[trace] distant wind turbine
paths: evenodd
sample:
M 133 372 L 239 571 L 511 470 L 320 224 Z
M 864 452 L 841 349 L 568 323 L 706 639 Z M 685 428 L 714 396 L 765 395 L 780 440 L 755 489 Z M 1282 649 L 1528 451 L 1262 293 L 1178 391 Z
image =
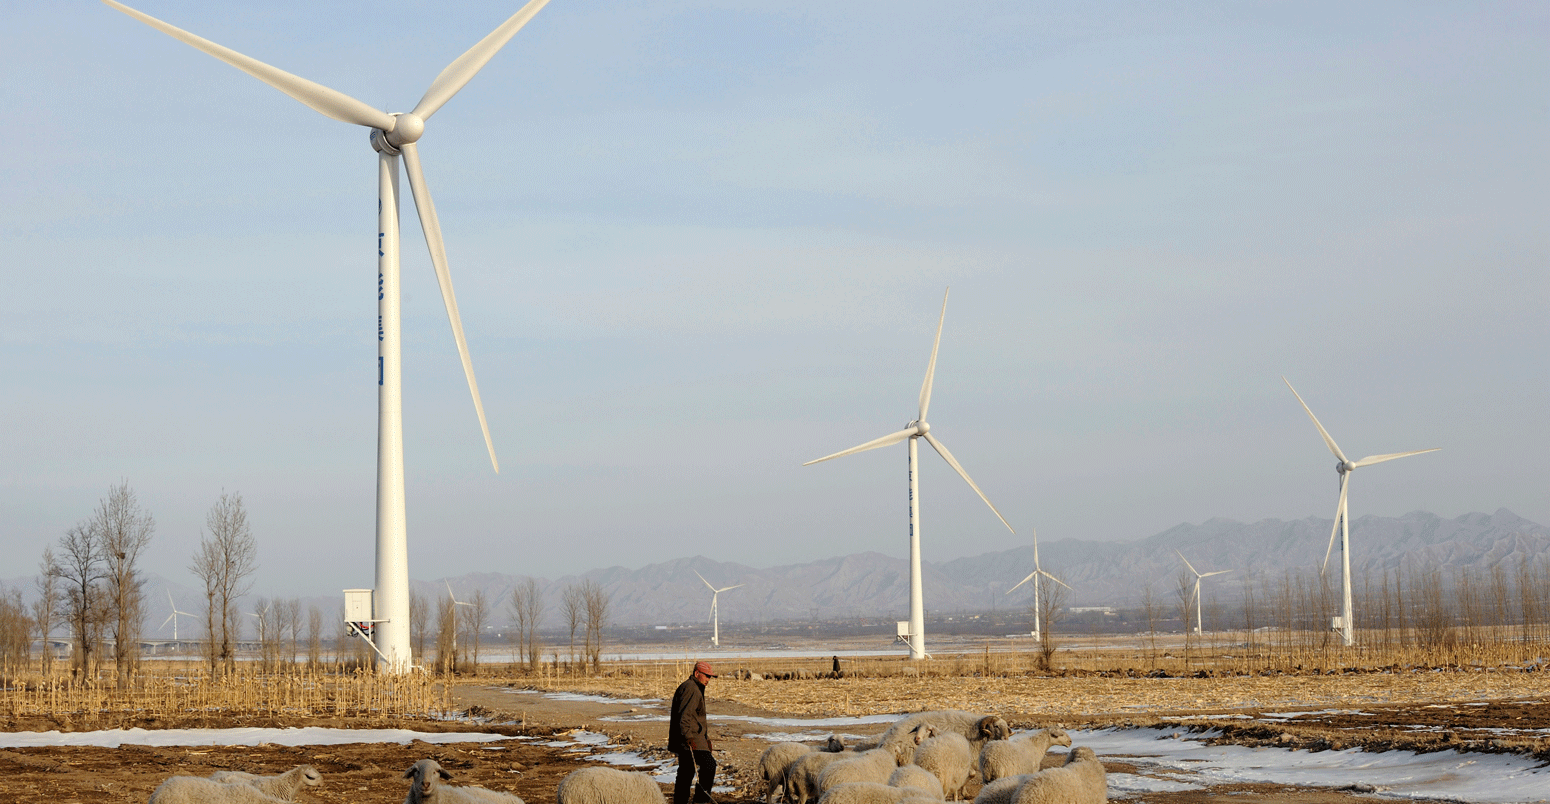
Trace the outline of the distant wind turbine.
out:
M 1008 595 L 1030 580 L 1033 580 L 1034 603 L 1033 607 L 1034 615 L 1034 624 L 1031 636 L 1036 640 L 1040 638 L 1041 632 L 1041 576 L 1071 590 L 1070 586 L 1040 567 L 1038 550 L 1037 531 L 1033 527 L 1034 571 L 1013 587 L 1007 591 Z
M 452 591 L 450 585 L 449 581 L 444 580 L 451 601 L 453 605 L 452 620 L 452 636 L 451 651 L 455 662 L 457 656 L 456 639 L 458 629 L 457 625 L 458 621 L 456 606 L 465 606 L 473 608 L 473 603 L 458 601 Z
M 1201 573 L 1176 549 L 1176 552 L 1189 570 L 1196 576 L 1192 594 L 1194 599 L 1197 618 L 1197 624 L 1195 630 L 1197 635 L 1202 633 L 1201 603 L 1201 582 L 1203 578 L 1227 573 L 1233 570 L 1225 570 Z
M 167 619 L 158 628 L 158 630 L 165 628 L 169 621 L 173 624 L 174 630 L 174 642 L 179 641 L 177 615 L 190 616 L 196 616 L 190 613 L 182 612 L 176 609 L 175 604 L 169 590 L 166 589 L 169 601 L 169 606 L 172 612 Z
M 439 221 L 420 162 L 416 145 L 432 115 L 460 91 L 549 0 L 532 0 L 441 71 L 411 112 L 390 114 L 347 95 L 279 69 L 188 32 L 112 0 L 103 3 L 263 81 L 329 118 L 370 129 L 370 144 L 378 154 L 378 232 L 376 252 L 378 271 L 378 426 L 376 536 L 376 584 L 373 595 L 374 646 L 388 672 L 408 672 L 411 658 L 402 420 L 399 159 L 403 159 L 421 225 L 484 440 L 496 473 L 499 469 L 461 323 Z M 273 140 L 273 130 L 266 130 L 263 136 Z M 284 128 L 278 122 L 269 129 Z
M 717 600 L 720 592 L 740 588 L 746 584 L 739 584 L 718 589 L 696 571 L 692 570 L 713 593 L 713 597 L 710 609 L 710 618 L 713 623 L 713 635 L 712 642 L 713 646 L 719 647 L 719 617 Z
M 944 300 L 928 367 L 919 398 L 918 417 L 902 430 L 842 451 L 803 464 L 804 466 L 887 446 L 908 440 L 909 491 L 910 583 L 910 613 L 908 641 L 911 659 L 927 658 L 924 637 L 922 580 L 919 539 L 920 532 L 919 511 L 917 440 L 923 437 L 949 465 L 961 476 L 1011 531 L 1015 531 L 969 476 L 943 443 L 929 433 L 931 428 L 926 421 L 948 294 L 944 291 Z
M 1283 375 L 1283 380 L 1302 406 L 1319 431 L 1327 447 L 1339 461 L 1335 467 L 1340 479 L 1338 504 L 1329 544 L 1321 571 L 1326 568 L 1333 547 L 1336 534 L 1341 534 L 1343 578 L 1342 601 L 1342 615 L 1334 625 L 1341 633 L 1344 646 L 1354 645 L 1354 632 L 1347 496 L 1349 475 L 1357 468 L 1401 458 L 1440 450 L 1436 448 L 1415 451 L 1369 456 L 1353 462 L 1347 458 L 1287 379 Z

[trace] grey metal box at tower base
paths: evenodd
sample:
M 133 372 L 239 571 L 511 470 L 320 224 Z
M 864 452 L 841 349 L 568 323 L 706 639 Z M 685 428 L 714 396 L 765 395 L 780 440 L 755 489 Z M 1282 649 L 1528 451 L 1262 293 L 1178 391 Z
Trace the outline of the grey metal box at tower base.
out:
M 911 635 L 909 630 L 910 622 L 908 621 L 896 621 L 896 633 L 898 637 L 910 637 Z
M 345 620 L 349 622 L 369 622 L 373 620 L 373 589 L 347 589 L 343 591 L 345 598 Z

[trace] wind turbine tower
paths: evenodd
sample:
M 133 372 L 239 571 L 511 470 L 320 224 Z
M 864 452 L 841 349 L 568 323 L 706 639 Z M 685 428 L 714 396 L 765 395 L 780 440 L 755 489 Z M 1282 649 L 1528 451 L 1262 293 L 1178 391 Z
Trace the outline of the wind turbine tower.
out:
M 171 610 L 171 614 L 158 628 L 164 628 L 170 621 L 174 628 L 174 642 L 179 642 L 178 625 L 177 617 L 180 615 L 187 616 L 195 616 L 195 615 L 177 610 L 174 602 L 169 589 L 166 590 L 169 600 L 169 606 Z
M 1198 635 L 1202 634 L 1201 598 L 1201 582 L 1203 578 L 1230 572 L 1233 570 L 1225 570 L 1201 573 L 1176 549 L 1176 553 L 1183 560 L 1185 565 L 1196 577 L 1192 593 L 1197 616 L 1197 621 L 1195 632 Z
M 378 322 L 378 426 L 375 585 L 372 597 L 373 642 L 383 670 L 400 673 L 409 670 L 411 660 L 403 451 L 402 412 L 399 193 L 399 162 L 402 158 L 480 427 L 495 471 L 499 470 L 463 331 L 438 218 L 416 148 L 431 116 L 456 94 L 549 0 L 532 0 L 441 72 L 411 112 L 391 114 L 337 91 L 289 73 L 195 35 L 112 0 L 103 3 L 247 73 L 272 86 L 329 118 L 369 128 L 371 147 L 377 152 L 378 226 L 376 249 Z
M 1041 636 L 1041 614 L 1042 608 L 1041 585 L 1041 576 L 1070 590 L 1070 586 L 1040 567 L 1038 552 L 1037 531 L 1034 527 L 1033 534 L 1034 562 L 1035 566 L 1034 571 L 1005 593 L 1009 594 L 1032 579 L 1033 584 L 1034 602 L 1033 608 L 1034 616 L 1034 623 L 1031 635 L 1033 639 L 1038 640 Z
M 712 645 L 719 648 L 719 626 L 718 597 L 720 592 L 727 591 L 742 587 L 745 583 L 718 589 L 696 571 L 692 570 L 713 593 L 713 597 L 710 609 L 710 618 L 713 623 Z
M 909 541 L 910 549 L 910 616 L 907 634 L 903 634 L 909 645 L 911 659 L 927 659 L 924 634 L 922 579 L 920 559 L 920 533 L 917 441 L 923 438 L 974 490 L 1011 532 L 1015 531 L 969 476 L 943 443 L 930 433 L 931 425 L 926 421 L 948 294 L 944 291 L 944 300 L 928 367 L 919 398 L 918 416 L 902 430 L 842 451 L 802 464 L 805 466 L 891 445 L 908 440 Z
M 1354 644 L 1354 629 L 1347 498 L 1349 476 L 1357 468 L 1401 458 L 1440 450 L 1436 448 L 1415 451 L 1369 456 L 1353 462 L 1348 459 L 1286 378 L 1282 380 L 1294 394 L 1317 428 L 1329 450 L 1339 460 L 1335 467 L 1339 477 L 1339 499 L 1329 544 L 1321 570 L 1326 569 L 1336 535 L 1341 534 L 1342 560 L 1342 615 L 1331 625 L 1342 634 L 1343 645 L 1350 646 Z

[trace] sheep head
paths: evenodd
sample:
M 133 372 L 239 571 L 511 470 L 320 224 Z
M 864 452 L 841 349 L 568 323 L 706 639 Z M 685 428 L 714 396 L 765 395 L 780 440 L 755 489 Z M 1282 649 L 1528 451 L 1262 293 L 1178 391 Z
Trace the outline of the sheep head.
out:
M 1078 762 L 1085 761 L 1098 762 L 1097 757 L 1094 751 L 1090 747 L 1084 746 L 1073 748 L 1068 754 L 1066 764 L 1069 765 Z
M 1046 731 L 1051 739 L 1051 745 L 1071 746 L 1072 742 L 1070 737 L 1066 731 L 1059 727 L 1052 727 Z
M 830 735 L 827 740 L 823 750 L 827 752 L 835 753 L 843 751 L 845 747 L 842 739 L 835 735 Z
M 412 786 L 421 799 L 428 798 L 434 795 L 436 781 L 438 777 L 442 780 L 450 780 L 453 776 L 435 761 L 430 759 L 424 759 L 417 762 L 406 771 L 403 778 L 408 779 L 413 779 Z
M 322 777 L 319 771 L 313 765 L 302 765 L 295 769 L 305 786 L 311 787 L 320 785 Z
M 1001 740 L 1008 739 L 1011 735 L 1011 729 L 1007 722 L 1000 716 L 991 715 L 983 718 L 978 722 L 978 731 L 981 737 L 986 740 Z

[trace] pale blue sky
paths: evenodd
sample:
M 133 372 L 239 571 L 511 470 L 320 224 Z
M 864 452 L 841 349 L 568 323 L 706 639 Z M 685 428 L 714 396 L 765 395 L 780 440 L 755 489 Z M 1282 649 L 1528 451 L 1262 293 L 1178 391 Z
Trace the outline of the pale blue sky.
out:
M 1334 462 L 1279 376 L 1289 377 L 1350 456 L 1435 447 L 1444 451 L 1363 470 L 1352 479 L 1352 515 L 1510 510 L 1550 521 L 1547 361 L 1550 14 L 1542 4 L 1260 4 L 588 3 L 554 0 L 430 124 L 420 149 L 440 213 L 468 338 L 503 472 L 491 474 L 412 207 L 404 208 L 406 445 L 412 575 L 423 579 L 483 570 L 549 575 L 692 554 L 767 566 L 862 550 L 906 553 L 904 446 L 805 468 L 800 463 L 895 430 L 912 418 L 943 288 L 952 285 L 931 419 L 940 436 L 1020 532 L 1011 536 L 936 456 L 922 453 L 924 555 L 939 560 L 1025 543 L 1030 524 L 1046 538 L 1137 539 L 1187 520 L 1330 517 L 1336 497 Z M 375 469 L 375 158 L 364 130 L 327 119 L 263 84 L 96 2 L 8 3 L 0 38 L 7 123 L 0 175 L 6 293 L 0 299 L 1 528 L 15 577 L 124 477 L 159 521 L 147 568 L 182 580 L 207 509 L 223 489 L 243 492 L 261 545 L 261 594 L 323 594 L 371 583 Z M 411 108 L 440 69 L 519 7 L 516 2 L 338 4 L 137 0 L 142 11 L 393 112 Z

